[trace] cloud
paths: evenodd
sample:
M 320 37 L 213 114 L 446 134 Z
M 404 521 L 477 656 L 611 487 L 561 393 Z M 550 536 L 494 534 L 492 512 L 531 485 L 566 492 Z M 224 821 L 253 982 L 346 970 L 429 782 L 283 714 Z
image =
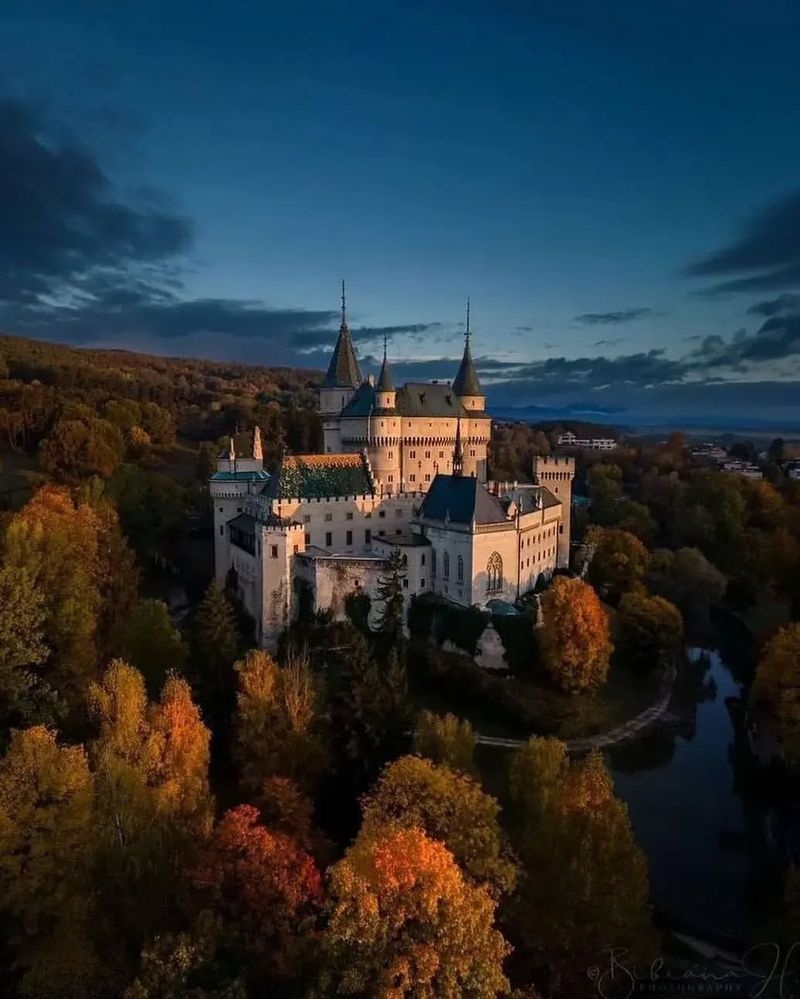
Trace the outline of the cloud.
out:
M 735 292 L 768 291 L 800 285 L 800 190 L 788 194 L 761 209 L 745 223 L 740 234 L 733 242 L 689 265 L 683 270 L 687 277 L 731 277 L 702 290 L 701 294 L 714 295 Z
M 800 312 L 800 294 L 784 293 L 774 299 L 760 302 L 752 306 L 747 310 L 748 314 L 757 315 L 765 317 L 772 317 L 787 313 Z
M 589 344 L 593 347 L 613 347 L 626 342 L 626 338 L 613 338 L 611 339 L 601 339 Z
M 653 310 L 647 307 L 641 308 L 631 308 L 601 313 L 586 313 L 575 316 L 574 320 L 580 324 L 589 326 L 600 325 L 617 325 L 630 322 L 651 314 Z
M 191 223 L 182 216 L 153 203 L 152 197 L 140 194 L 137 199 L 122 197 L 91 154 L 76 144 L 57 144 L 47 138 L 42 120 L 30 106 L 17 101 L 0 101 L 0 147 L 4 151 L 0 182 L 0 302 L 28 304 L 65 293 L 73 282 L 85 281 L 98 274 L 126 281 L 134 264 L 151 280 L 158 279 L 160 265 L 187 250 L 191 243 Z

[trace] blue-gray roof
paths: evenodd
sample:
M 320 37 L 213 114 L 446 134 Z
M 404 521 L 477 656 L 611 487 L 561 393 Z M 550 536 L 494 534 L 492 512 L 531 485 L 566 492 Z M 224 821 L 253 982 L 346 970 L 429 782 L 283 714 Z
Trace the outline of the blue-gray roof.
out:
M 446 417 L 456 418 L 475 414 L 468 414 L 451 386 L 446 383 L 426 383 L 408 383 L 397 390 L 395 408 L 392 412 L 407 417 L 429 417 L 433 418 Z M 360 386 L 351 400 L 342 411 L 342 416 L 358 417 L 372 414 L 381 415 L 375 404 L 376 388 L 365 382 Z
M 507 522 L 508 518 L 498 498 L 489 492 L 484 485 L 473 476 L 465 476 L 437 474 L 423 500 L 420 510 L 420 516 L 425 519 L 463 524 L 486 524 Z

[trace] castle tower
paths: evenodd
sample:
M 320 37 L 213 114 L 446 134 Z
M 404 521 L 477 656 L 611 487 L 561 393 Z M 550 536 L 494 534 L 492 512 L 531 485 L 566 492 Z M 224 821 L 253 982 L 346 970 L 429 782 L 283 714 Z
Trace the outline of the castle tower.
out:
M 462 360 L 452 387 L 454 392 L 458 395 L 462 404 L 467 411 L 483 413 L 485 409 L 485 399 L 474 364 L 471 353 L 470 342 L 470 302 L 468 298 L 465 337 L 465 345 Z
M 320 389 L 320 410 L 323 420 L 324 445 L 326 452 L 335 452 L 341 449 L 340 430 L 338 417 L 342 410 L 352 398 L 362 381 L 362 376 L 347 322 L 346 314 L 345 284 L 342 280 L 341 321 L 339 334 L 327 372 Z
M 375 401 L 377 409 L 388 411 L 394 411 L 396 407 L 396 393 L 387 354 L 387 340 L 384 336 L 384 349 L 382 365 L 376 386 L 376 394 Z
M 571 495 L 575 469 L 575 461 L 574 457 L 556 456 L 536 456 L 533 460 L 533 478 L 536 483 L 547 488 L 555 497 L 561 501 L 563 517 L 559 530 L 558 543 L 558 567 L 568 568 L 570 563 L 571 511 Z

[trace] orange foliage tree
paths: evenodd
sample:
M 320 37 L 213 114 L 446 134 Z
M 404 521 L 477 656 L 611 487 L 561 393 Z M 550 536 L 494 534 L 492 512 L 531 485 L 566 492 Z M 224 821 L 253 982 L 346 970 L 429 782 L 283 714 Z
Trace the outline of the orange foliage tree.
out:
M 345 856 L 330 871 L 331 914 L 326 933 L 326 984 L 344 995 L 367 995 L 382 999 L 400 999 L 404 997 L 465 996 L 488 999 L 510 987 L 501 967 L 510 948 L 494 925 L 495 903 L 486 888 L 469 883 L 447 848 L 418 829 L 400 829 L 387 826 L 372 834 L 361 834 Z
M 313 859 L 284 834 L 271 831 L 260 823 L 257 809 L 249 805 L 241 805 L 225 814 L 217 825 L 193 876 L 201 901 L 222 919 L 227 938 L 257 981 L 289 979 L 306 969 L 313 956 L 311 947 L 316 937 L 316 927 L 322 904 L 321 876 Z
M 419 757 L 404 756 L 387 765 L 380 777 L 374 791 L 363 799 L 364 820 L 361 832 L 378 836 L 382 827 L 388 825 L 420 828 L 431 837 L 444 843 L 452 853 L 464 872 L 474 883 L 487 884 L 495 896 L 510 891 L 516 882 L 516 868 L 509 855 L 499 823 L 500 807 L 495 799 L 484 792 L 478 783 L 467 774 Z
M 608 615 L 593 588 L 579 579 L 556 577 L 542 599 L 543 625 L 536 631 L 543 664 L 558 686 L 569 693 L 599 687 L 606 680 L 610 656 L 613 648 L 610 637 Z
M 622 529 L 592 526 L 587 533 L 587 541 L 594 551 L 589 567 L 589 577 L 592 584 L 602 591 L 607 593 L 610 600 L 615 604 L 623 594 L 642 586 L 649 564 L 649 554 L 644 544 L 634 535 Z

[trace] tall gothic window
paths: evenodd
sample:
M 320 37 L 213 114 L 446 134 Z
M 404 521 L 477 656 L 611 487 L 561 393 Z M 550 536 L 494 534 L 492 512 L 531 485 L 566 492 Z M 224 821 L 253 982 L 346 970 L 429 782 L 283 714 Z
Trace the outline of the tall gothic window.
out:
M 487 564 L 487 592 L 493 592 L 502 590 L 503 586 L 503 574 L 502 559 L 499 553 L 495 551 L 490 557 Z
M 459 554 L 457 558 L 457 578 L 458 582 L 463 582 L 464 576 L 464 563 L 462 555 Z
M 437 561 L 436 550 L 432 548 L 431 553 L 431 572 L 432 576 L 436 577 L 437 565 Z
M 443 554 L 443 574 L 444 578 L 448 579 L 450 574 L 450 564 L 449 553 L 446 549 Z

